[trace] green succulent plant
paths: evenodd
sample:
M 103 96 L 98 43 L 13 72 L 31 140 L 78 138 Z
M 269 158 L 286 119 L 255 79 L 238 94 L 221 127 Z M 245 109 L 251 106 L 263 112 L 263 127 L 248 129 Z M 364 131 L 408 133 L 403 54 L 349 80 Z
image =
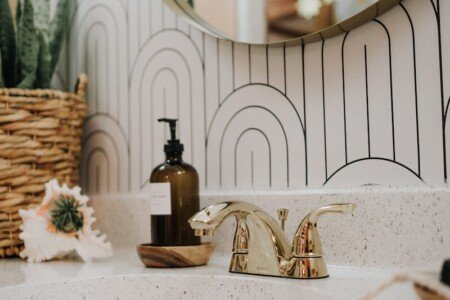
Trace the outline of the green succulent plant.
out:
M 54 202 L 54 207 L 51 212 L 51 217 L 52 223 L 58 231 L 65 233 L 75 233 L 79 231 L 83 226 L 83 214 L 79 210 L 80 206 L 74 197 L 64 195 L 60 195 L 58 199 Z
M 50 18 L 50 0 L 18 0 L 18 4 L 15 21 L 8 0 L 0 0 L 0 88 L 5 87 L 10 88 L 14 87 L 27 89 L 40 88 L 50 88 L 50 82 L 57 64 L 63 41 L 66 33 L 69 14 L 69 0 L 58 0 L 54 16 Z

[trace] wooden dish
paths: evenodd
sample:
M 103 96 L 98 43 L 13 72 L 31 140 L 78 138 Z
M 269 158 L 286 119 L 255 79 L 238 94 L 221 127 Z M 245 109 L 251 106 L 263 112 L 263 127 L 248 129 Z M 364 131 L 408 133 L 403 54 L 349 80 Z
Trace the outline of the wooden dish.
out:
M 136 247 L 140 259 L 146 267 L 157 268 L 173 268 L 190 267 L 206 265 L 208 262 L 214 250 L 215 246 L 210 243 L 204 243 L 200 245 L 190 246 L 154 246 L 150 244 L 142 244 Z

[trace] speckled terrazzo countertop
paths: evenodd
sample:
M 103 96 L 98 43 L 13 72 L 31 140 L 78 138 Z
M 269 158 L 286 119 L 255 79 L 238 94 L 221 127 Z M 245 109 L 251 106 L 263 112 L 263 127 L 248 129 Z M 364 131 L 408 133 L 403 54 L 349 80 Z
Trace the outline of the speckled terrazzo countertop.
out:
M 151 210 L 147 195 L 122 195 L 103 197 L 92 197 L 92 204 L 96 211 L 97 222 L 95 226 L 107 234 L 115 249 L 114 257 L 86 264 L 75 260 L 56 261 L 32 265 L 18 259 L 0 259 L 0 299 L 150 299 L 354 299 L 358 299 L 390 278 L 395 270 L 422 267 L 442 261 L 450 255 L 450 217 L 450 188 L 386 189 L 367 188 L 360 190 L 330 191 L 306 191 L 297 193 L 229 195 L 203 195 L 201 201 L 203 206 L 236 199 L 256 204 L 276 218 L 276 208 L 283 207 L 291 209 L 286 230 L 288 238 L 292 238 L 301 219 L 314 208 L 331 203 L 340 202 L 357 203 L 357 210 L 350 216 L 329 215 L 320 219 L 319 228 L 326 260 L 329 265 L 330 278 L 315 280 L 298 280 L 255 276 L 227 273 L 235 225 L 231 217 L 216 231 L 212 240 L 216 245 L 216 250 L 208 266 L 188 269 L 145 269 L 136 255 L 135 245 L 149 241 L 149 215 Z M 379 299 L 417 299 L 410 284 L 401 284 L 387 290 Z
M 10 259 L 0 260 L 0 299 L 139 299 L 143 298 L 178 299 L 182 298 L 187 299 L 278 299 L 357 299 L 389 278 L 391 272 L 358 268 L 329 267 L 330 278 L 315 280 L 298 280 L 246 275 L 228 273 L 227 269 L 228 259 L 216 254 L 208 266 L 182 269 L 149 269 L 142 266 L 133 248 L 117 250 L 113 257 L 89 263 L 84 263 L 77 260 L 66 260 L 32 264 L 19 259 Z M 396 299 L 400 295 L 408 295 L 407 299 L 413 299 L 412 289 L 398 287 L 397 291 L 393 290 L 386 298 Z

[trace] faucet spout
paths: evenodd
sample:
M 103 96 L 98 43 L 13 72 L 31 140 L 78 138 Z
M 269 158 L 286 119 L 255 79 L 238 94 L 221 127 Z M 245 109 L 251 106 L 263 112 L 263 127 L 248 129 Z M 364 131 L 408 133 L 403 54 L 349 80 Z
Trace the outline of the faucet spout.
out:
M 258 207 L 249 203 L 232 201 L 210 206 L 205 208 L 192 217 L 189 222 L 197 235 L 210 235 L 228 216 L 234 216 L 237 221 L 237 226 L 234 241 L 232 263 L 231 261 L 230 271 L 235 272 L 240 272 L 245 271 L 253 274 L 280 275 L 279 267 L 281 259 L 287 259 L 291 257 L 292 249 L 281 227 L 273 218 Z

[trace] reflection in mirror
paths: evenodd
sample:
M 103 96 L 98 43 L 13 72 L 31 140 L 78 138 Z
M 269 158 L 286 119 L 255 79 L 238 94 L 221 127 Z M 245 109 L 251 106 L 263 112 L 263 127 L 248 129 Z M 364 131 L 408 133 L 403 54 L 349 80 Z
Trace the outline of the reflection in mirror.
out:
M 399 2 L 394 0 L 168 0 L 168 2 L 175 6 L 191 19 L 216 35 L 238 41 L 257 44 L 282 42 L 307 36 L 338 24 L 364 12 L 364 17 L 352 22 L 360 25 L 362 18 L 366 21 L 375 17 L 383 11 Z M 338 34 L 350 27 L 347 23 L 347 28 L 340 28 Z

